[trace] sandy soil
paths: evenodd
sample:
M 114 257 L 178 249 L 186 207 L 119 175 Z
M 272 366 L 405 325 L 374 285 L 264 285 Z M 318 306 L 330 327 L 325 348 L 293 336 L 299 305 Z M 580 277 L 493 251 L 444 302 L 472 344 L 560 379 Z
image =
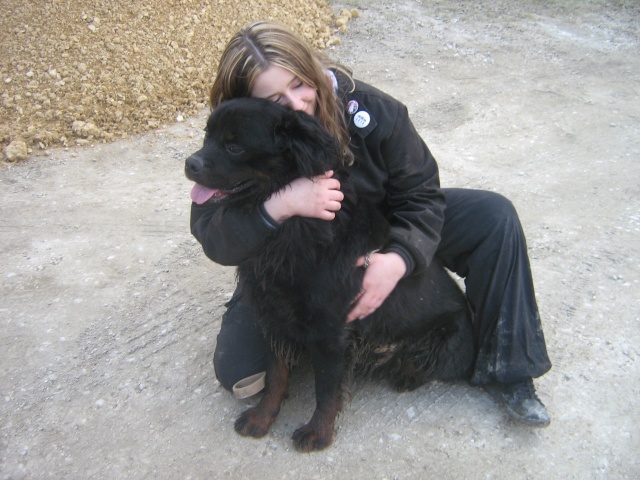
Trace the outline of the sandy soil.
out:
M 639 349 L 640 339 L 640 90 L 639 7 L 636 1 L 564 1 L 398 2 L 363 0 L 349 5 L 362 11 L 333 55 L 355 68 L 356 75 L 401 98 L 439 161 L 444 185 L 491 189 L 507 195 L 518 206 L 528 237 L 539 303 L 554 369 L 536 382 L 552 417 L 551 427 L 537 431 L 513 424 L 483 391 L 465 385 L 436 383 L 402 396 L 374 383 L 359 387 L 339 419 L 335 443 L 326 451 L 303 456 L 292 449 L 289 434 L 312 413 L 313 395 L 310 372 L 299 372 L 277 424 L 265 439 L 252 440 L 236 436 L 231 423 L 250 401 L 237 402 L 219 387 L 210 364 L 223 306 L 235 286 L 233 270 L 210 263 L 188 231 L 190 184 L 182 177 L 183 160 L 199 146 L 206 113 L 138 137 L 90 147 L 59 150 L 0 171 L 1 282 L 0 469 L 2 478 L 142 478 L 415 479 L 434 478 L 631 479 L 640 477 Z

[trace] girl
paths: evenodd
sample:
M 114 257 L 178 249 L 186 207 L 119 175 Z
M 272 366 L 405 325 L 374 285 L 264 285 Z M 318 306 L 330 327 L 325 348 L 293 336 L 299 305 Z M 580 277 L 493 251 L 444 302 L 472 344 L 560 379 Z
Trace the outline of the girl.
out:
M 547 426 L 551 419 L 537 396 L 531 379 L 547 372 L 551 367 L 539 318 L 524 234 L 513 204 L 498 194 L 477 190 L 440 188 L 437 163 L 413 126 L 404 105 L 371 86 L 353 79 L 349 70 L 320 54 L 283 26 L 259 21 L 239 31 L 230 41 L 222 55 L 210 96 L 211 108 L 232 97 L 262 97 L 316 117 L 339 140 L 358 194 L 377 204 L 391 223 L 391 242 L 368 258 L 362 291 L 346 321 L 359 321 L 377 309 L 402 277 L 420 274 L 436 254 L 449 269 L 465 279 L 466 295 L 473 310 L 477 357 L 471 383 L 485 388 L 504 405 L 513 418 L 528 425 Z M 236 265 L 259 246 L 265 235 L 290 217 L 297 215 L 332 221 L 341 205 L 340 183 L 329 172 L 312 180 L 301 178 L 292 182 L 250 214 L 203 200 L 201 188 L 192 205 L 191 230 L 210 259 L 224 265 Z M 251 381 L 264 370 L 269 347 L 241 291 L 236 291 L 223 318 L 214 356 L 215 375 L 228 391 L 241 384 L 254 394 L 264 383 Z M 354 268 L 364 265 L 362 257 Z

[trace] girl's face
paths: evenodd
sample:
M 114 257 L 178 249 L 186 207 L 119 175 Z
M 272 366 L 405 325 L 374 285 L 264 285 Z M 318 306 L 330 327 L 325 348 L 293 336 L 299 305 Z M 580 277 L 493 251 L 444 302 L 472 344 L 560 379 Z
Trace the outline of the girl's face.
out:
M 313 116 L 315 113 L 317 102 L 317 91 L 303 82 L 296 76 L 289 71 L 279 66 L 271 66 L 260 74 L 255 81 L 251 93 L 251 97 L 263 98 L 273 101 L 297 111 L 302 111 Z

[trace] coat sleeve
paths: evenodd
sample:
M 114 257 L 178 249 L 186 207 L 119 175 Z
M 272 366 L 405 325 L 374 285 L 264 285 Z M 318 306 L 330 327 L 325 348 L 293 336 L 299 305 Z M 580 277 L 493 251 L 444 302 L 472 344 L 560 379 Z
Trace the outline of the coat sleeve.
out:
M 440 187 L 438 166 L 433 156 L 411 122 L 406 108 L 402 103 L 397 103 L 396 116 L 392 129 L 379 143 L 379 153 L 387 169 L 386 200 L 387 215 L 391 225 L 391 248 L 405 248 L 414 260 L 414 272 L 421 271 L 429 265 L 437 249 L 444 220 L 445 197 Z
M 257 249 L 267 235 L 276 228 L 264 215 L 260 210 L 246 211 L 214 204 L 198 205 L 192 202 L 190 223 L 192 234 L 200 243 L 206 256 L 218 264 L 229 266 L 237 266 Z

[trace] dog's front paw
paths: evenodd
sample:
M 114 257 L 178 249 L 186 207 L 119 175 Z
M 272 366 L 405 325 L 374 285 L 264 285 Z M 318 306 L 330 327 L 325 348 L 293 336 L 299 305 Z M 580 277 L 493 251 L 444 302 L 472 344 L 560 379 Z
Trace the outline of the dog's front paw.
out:
M 316 450 L 321 450 L 329 446 L 332 441 L 332 431 L 327 432 L 319 431 L 310 423 L 297 429 L 292 436 L 294 446 L 298 451 L 305 452 L 310 452 Z
M 273 417 L 269 415 L 260 414 L 255 407 L 242 413 L 237 419 L 234 426 L 236 432 L 244 436 L 248 436 L 256 438 L 260 438 L 266 435 L 274 421 Z

